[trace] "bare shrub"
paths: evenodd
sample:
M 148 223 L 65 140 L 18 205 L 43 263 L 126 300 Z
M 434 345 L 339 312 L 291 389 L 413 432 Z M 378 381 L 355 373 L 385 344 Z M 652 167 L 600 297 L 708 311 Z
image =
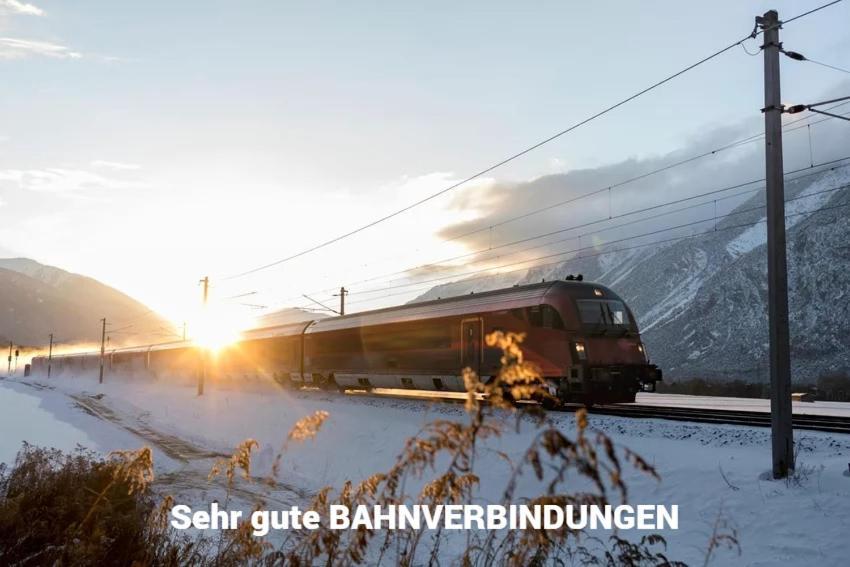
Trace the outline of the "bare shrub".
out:
M 726 516 L 721 508 L 718 513 L 713 526 L 712 533 L 709 539 L 704 562 L 704 567 L 708 566 L 714 557 L 717 550 L 723 548 L 736 551 L 739 556 L 741 553 L 741 548 L 739 543 L 737 530 Z
M 112 453 L 107 459 L 98 458 L 94 453 L 80 448 L 69 454 L 53 449 L 36 448 L 25 443 L 12 468 L 0 467 L 0 564 L 51 564 L 74 565 L 116 564 L 183 565 L 197 563 L 204 554 L 202 543 L 176 537 L 166 529 L 166 523 L 157 522 L 156 508 L 146 492 L 153 477 L 150 449 Z
M 216 543 L 205 537 L 178 536 L 169 528 L 168 517 L 174 500 L 169 496 L 156 508 L 146 495 L 154 474 L 150 450 L 115 452 L 104 460 L 81 450 L 71 455 L 25 446 L 11 472 L 0 468 L 0 563 L 183 565 L 346 565 L 388 562 L 405 566 L 425 564 L 500 565 L 516 566 L 570 563 L 605 565 L 679 565 L 666 557 L 666 543 L 660 535 L 647 535 L 635 542 L 614 535 L 604 540 L 578 529 L 466 531 L 464 544 L 453 550 L 441 550 L 446 541 L 441 530 L 373 530 L 365 527 L 349 530 L 333 530 L 325 523 L 316 530 L 290 531 L 277 549 L 254 535 L 250 522 L 244 519 L 235 530 L 221 532 Z M 307 507 L 326 519 L 331 505 L 366 506 L 466 504 L 473 501 L 480 481 L 475 462 L 485 440 L 501 437 L 512 420 L 516 428 L 533 427 L 533 440 L 515 463 L 507 454 L 501 454 L 510 470 L 499 502 L 503 504 L 603 505 L 627 501 L 624 466 L 658 479 L 655 469 L 634 452 L 616 446 L 603 432 L 592 429 L 585 410 L 575 412 L 575 432 L 567 435 L 538 405 L 513 403 L 526 400 L 546 401 L 549 392 L 537 368 L 525 361 L 520 347 L 523 335 L 497 332 L 487 336 L 487 343 L 504 351 L 500 374 L 486 383 L 468 368 L 463 373 L 468 395 L 465 420 L 434 420 L 406 442 L 392 467 L 356 483 L 349 481 L 338 488 L 324 487 Z M 236 482 L 252 482 L 251 459 L 258 442 L 247 438 L 229 459 L 217 460 L 209 475 L 210 481 L 221 474 L 226 478 L 227 504 Z M 316 412 L 294 424 L 274 462 L 273 475 L 289 445 L 314 438 L 328 417 L 327 412 Z M 706 562 L 720 548 L 738 540 L 718 522 L 710 542 Z M 525 476 L 535 479 L 541 493 L 528 498 L 518 493 L 518 483 Z M 422 487 L 414 492 L 407 488 L 414 482 Z M 265 505 L 258 499 L 255 510 Z
M 462 373 L 467 390 L 466 421 L 436 420 L 429 423 L 415 437 L 408 439 L 395 464 L 388 471 L 377 473 L 356 484 L 349 481 L 337 490 L 327 486 L 314 498 L 309 508 L 326 518 L 332 505 L 357 506 L 430 505 L 471 503 L 479 483 L 474 464 L 482 441 L 503 435 L 504 415 L 514 415 L 517 428 L 529 424 L 536 429 L 535 437 L 519 462 L 509 463 L 512 469 L 502 495 L 502 504 L 515 503 L 518 480 L 529 471 L 544 489 L 542 494 L 522 501 L 528 504 L 585 504 L 606 505 L 612 497 L 625 502 L 627 495 L 621 459 L 612 441 L 604 433 L 590 429 L 585 410 L 576 411 L 576 432 L 570 438 L 537 405 L 515 405 L 514 401 L 547 399 L 550 395 L 537 367 L 525 361 L 520 346 L 524 337 L 520 334 L 496 332 L 486 336 L 487 344 L 503 349 L 501 373 L 486 383 L 468 368 Z M 457 560 L 464 565 L 526 565 L 575 559 L 609 565 L 673 565 L 662 552 L 666 544 L 660 535 L 646 536 L 635 544 L 614 535 L 608 543 L 565 528 L 558 530 L 495 530 L 486 532 L 468 531 L 465 549 Z M 332 566 L 379 562 L 390 554 L 393 562 L 404 565 L 440 563 L 442 530 L 372 530 L 362 526 L 352 530 L 334 530 L 324 524 L 318 529 L 291 534 L 280 549 L 266 559 L 268 564 L 309 565 L 321 562 Z M 650 476 L 659 478 L 653 467 L 627 448 L 622 454 L 629 465 Z M 570 491 L 567 481 L 582 478 L 591 489 L 583 492 Z M 424 481 L 423 488 L 413 495 L 404 489 L 409 479 Z
M 211 480 L 224 472 L 227 482 L 228 489 L 232 488 L 237 472 L 240 471 L 243 478 L 247 480 L 251 479 L 251 452 L 258 447 L 257 441 L 249 438 L 240 443 L 229 459 L 219 459 L 213 466 L 208 476 L 208 480 Z

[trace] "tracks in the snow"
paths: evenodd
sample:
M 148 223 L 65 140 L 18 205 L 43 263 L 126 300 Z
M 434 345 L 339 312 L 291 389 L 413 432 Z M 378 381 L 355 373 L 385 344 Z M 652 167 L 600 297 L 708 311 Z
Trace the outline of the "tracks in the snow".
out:
M 593 414 L 632 418 L 647 418 L 689 422 L 737 425 L 756 427 L 771 427 L 771 415 L 767 412 L 708 408 L 656 406 L 640 404 L 613 404 L 592 407 L 589 411 Z M 805 414 L 794 414 L 792 420 L 794 429 L 850 434 L 850 418 L 840 416 Z M 425 401 L 438 401 L 454 403 L 463 403 L 465 395 L 446 395 L 429 393 L 425 395 L 414 392 L 395 391 L 391 392 L 348 392 L 352 395 Z M 575 411 L 579 406 L 568 405 L 554 411 Z
M 147 424 L 142 416 L 129 416 L 116 412 L 102 401 L 103 395 L 80 394 L 69 394 L 76 407 L 97 418 L 114 424 L 139 437 L 159 449 L 170 458 L 182 464 L 177 469 L 158 474 L 156 484 L 167 487 L 168 491 L 190 490 L 200 487 L 222 494 L 229 493 L 235 498 L 240 498 L 247 502 L 255 502 L 259 499 L 281 505 L 291 505 L 300 501 L 308 500 L 313 496 L 310 492 L 276 479 L 269 485 L 269 478 L 259 477 L 252 477 L 252 482 L 229 485 L 224 476 L 209 477 L 210 464 L 214 459 L 229 458 L 228 454 L 204 448 L 174 434 L 170 434 L 156 429 Z
M 225 458 L 229 456 L 223 453 L 207 450 L 178 437 L 155 430 L 139 419 L 129 419 L 125 416 L 115 413 L 112 409 L 102 402 L 98 395 L 72 394 L 70 396 L 74 401 L 75 405 L 84 411 L 102 420 L 111 422 L 153 444 L 169 457 L 173 459 L 184 463 L 200 459 L 219 458 Z

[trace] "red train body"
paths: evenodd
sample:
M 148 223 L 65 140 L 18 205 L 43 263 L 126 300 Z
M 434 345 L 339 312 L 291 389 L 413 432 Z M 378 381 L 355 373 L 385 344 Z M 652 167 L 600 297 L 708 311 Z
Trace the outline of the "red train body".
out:
M 275 382 L 285 387 L 313 386 L 344 389 L 381 388 L 463 391 L 462 368 L 472 367 L 484 380 L 498 373 L 501 351 L 485 346 L 484 335 L 495 330 L 521 332 L 527 335 L 522 345 L 526 359 L 537 365 L 556 396 L 564 402 L 607 403 L 634 401 L 637 390 L 654 390 L 655 382 L 661 379 L 661 370 L 648 362 L 632 312 L 614 292 L 604 286 L 580 281 L 553 281 L 348 315 L 246 332 L 242 341 L 220 351 L 207 365 L 208 380 L 213 383 Z M 107 373 L 144 379 L 195 380 L 200 366 L 200 351 L 186 342 L 109 351 L 105 360 Z M 99 371 L 100 353 L 54 356 L 51 362 L 53 376 L 90 374 Z M 39 356 L 33 360 L 33 374 L 46 375 L 47 359 Z

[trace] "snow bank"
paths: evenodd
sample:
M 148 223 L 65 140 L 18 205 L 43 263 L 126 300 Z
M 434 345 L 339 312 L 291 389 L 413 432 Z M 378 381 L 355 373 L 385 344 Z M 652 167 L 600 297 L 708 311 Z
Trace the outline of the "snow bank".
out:
M 0 388 L 0 450 L 0 463 L 12 464 L 24 440 L 34 445 L 54 447 L 65 451 L 72 450 L 78 444 L 91 446 L 95 443 L 85 432 L 62 421 L 54 415 L 40 407 L 40 397 L 10 388 Z
M 100 447 L 121 441 L 121 448 L 153 443 L 171 462 L 171 473 L 177 498 L 190 497 L 190 484 L 201 485 L 214 453 L 226 453 L 247 437 L 258 439 L 257 475 L 266 472 L 294 422 L 320 409 L 331 414 L 316 439 L 290 448 L 284 456 L 280 488 L 266 502 L 303 502 L 324 485 L 340 486 L 346 479 L 358 480 L 391 467 L 406 440 L 432 419 L 466 419 L 461 405 L 318 392 L 266 393 L 212 390 L 199 399 L 193 388 L 111 381 L 104 383 L 54 380 L 48 385 L 56 389 L 32 391 L 54 401 L 43 404 L 48 411 L 67 411 L 71 404 L 59 409 L 57 398 L 64 396 L 97 415 L 74 423 L 95 438 L 97 429 L 114 431 L 97 438 Z M 850 460 L 850 437 L 798 431 L 798 469 L 805 471 L 797 484 L 765 480 L 770 464 L 770 437 L 767 429 L 593 416 L 590 425 L 610 435 L 616 444 L 634 450 L 657 468 L 663 480 L 659 483 L 632 470 L 626 476 L 631 504 L 679 504 L 679 530 L 662 533 L 668 540 L 670 558 L 701 564 L 715 522 L 720 515 L 736 526 L 743 556 L 720 554 L 715 564 L 776 565 L 841 564 L 850 553 L 850 478 L 843 476 Z M 516 432 L 509 426 L 504 437 L 487 445 L 478 456 L 477 471 L 482 476 L 476 504 L 498 502 L 510 469 L 496 451 L 502 451 L 517 460 L 529 443 L 533 430 L 527 425 Z M 553 414 L 560 428 L 569 434 L 576 430 L 572 413 Z M 530 478 L 520 485 L 519 494 L 530 495 L 543 492 Z M 215 492 L 195 492 L 191 497 L 209 500 Z M 135 431 L 132 442 L 113 433 Z

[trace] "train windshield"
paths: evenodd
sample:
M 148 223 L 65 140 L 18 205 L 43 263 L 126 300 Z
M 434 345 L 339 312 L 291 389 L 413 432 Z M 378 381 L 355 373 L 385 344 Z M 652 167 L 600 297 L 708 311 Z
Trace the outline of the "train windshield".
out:
M 629 329 L 631 326 L 630 318 L 623 302 L 616 300 L 577 300 L 581 320 L 584 324 L 591 325 L 601 329 L 609 328 L 618 330 Z

